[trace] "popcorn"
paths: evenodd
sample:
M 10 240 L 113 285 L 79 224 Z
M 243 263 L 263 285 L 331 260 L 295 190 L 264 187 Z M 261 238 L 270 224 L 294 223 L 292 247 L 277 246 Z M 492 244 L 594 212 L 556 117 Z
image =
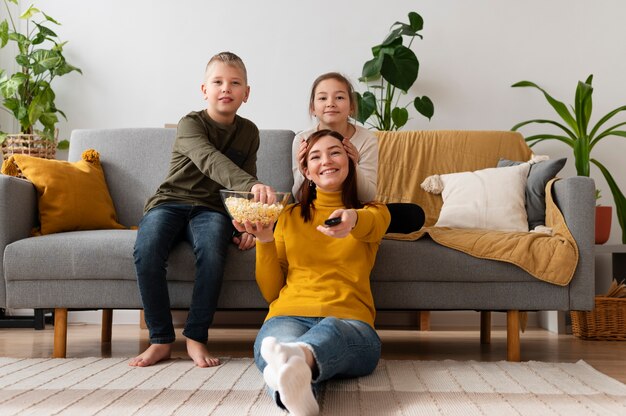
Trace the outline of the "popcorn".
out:
M 253 223 L 260 222 L 265 225 L 271 224 L 275 222 L 283 208 L 283 205 L 279 203 L 269 204 L 236 197 L 227 197 L 224 202 L 229 212 L 234 219 L 239 222 L 242 223 L 247 220 Z

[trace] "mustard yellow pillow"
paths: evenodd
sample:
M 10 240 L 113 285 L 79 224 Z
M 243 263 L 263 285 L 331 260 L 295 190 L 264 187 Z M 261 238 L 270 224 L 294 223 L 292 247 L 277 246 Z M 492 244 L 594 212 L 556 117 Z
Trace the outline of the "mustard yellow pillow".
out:
M 13 155 L 4 162 L 2 168 L 2 173 L 14 176 L 18 175 L 18 167 L 24 177 L 33 183 L 38 192 L 38 198 L 40 230 L 37 234 L 49 234 L 68 231 L 104 229 L 120 229 L 127 228 L 117 222 L 117 217 L 100 162 L 98 152 L 90 149 L 82 153 L 82 160 L 74 163 L 64 161 L 52 160 L 22 155 Z

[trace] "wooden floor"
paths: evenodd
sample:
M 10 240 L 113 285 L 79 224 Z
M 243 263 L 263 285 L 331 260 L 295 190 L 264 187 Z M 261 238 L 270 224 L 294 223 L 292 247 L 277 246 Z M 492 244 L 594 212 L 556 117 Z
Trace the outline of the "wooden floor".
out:
M 506 359 L 506 333 L 503 327 L 492 329 L 491 345 L 480 345 L 479 330 L 435 330 L 423 331 L 396 329 L 379 331 L 383 344 L 382 354 L 384 359 L 415 360 L 462 360 L 497 361 Z M 521 353 L 523 361 L 531 360 L 549 362 L 573 362 L 583 360 L 605 374 L 626 383 L 626 342 L 612 341 L 585 341 L 570 335 L 557 335 L 541 329 L 528 329 L 521 337 Z M 148 344 L 148 332 L 135 325 L 114 325 L 111 344 L 100 344 L 100 326 L 92 324 L 80 324 L 68 326 L 67 357 L 132 357 L 144 350 Z M 50 324 L 44 330 L 0 328 L 0 356 L 11 357 L 48 357 L 52 355 L 53 329 Z M 257 330 L 237 328 L 215 328 L 210 330 L 209 347 L 217 356 L 252 357 L 252 347 Z M 174 357 L 186 357 L 184 340 L 177 328 L 177 339 L 174 349 Z

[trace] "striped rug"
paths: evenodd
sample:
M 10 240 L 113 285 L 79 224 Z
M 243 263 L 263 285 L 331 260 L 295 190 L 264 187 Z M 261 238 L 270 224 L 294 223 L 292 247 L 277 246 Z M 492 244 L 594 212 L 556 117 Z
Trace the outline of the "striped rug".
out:
M 323 415 L 545 415 L 626 415 L 626 385 L 600 373 L 581 360 L 577 363 L 441 361 L 399 361 L 383 360 L 372 375 L 358 379 L 340 380 L 327 383 L 319 398 Z M 0 358 L 0 415 L 124 415 L 280 415 L 285 413 L 279 410 L 266 393 L 262 377 L 250 358 L 224 359 L 224 365 L 208 369 L 196 368 L 190 360 L 174 359 L 149 368 L 135 368 L 127 365 L 127 358 L 33 359 Z

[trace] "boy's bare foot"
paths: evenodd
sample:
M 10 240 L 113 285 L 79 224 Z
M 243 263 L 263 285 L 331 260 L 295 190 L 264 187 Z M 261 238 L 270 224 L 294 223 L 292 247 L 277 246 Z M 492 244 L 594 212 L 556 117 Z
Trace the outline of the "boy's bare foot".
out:
M 161 361 L 169 359 L 171 356 L 171 344 L 151 344 L 143 353 L 136 357 L 132 359 L 129 363 L 130 366 L 145 367 L 153 365 Z
M 220 360 L 209 353 L 208 349 L 206 345 L 197 341 L 187 338 L 186 342 L 187 350 L 188 354 L 197 366 L 203 368 L 216 366 L 220 365 Z

